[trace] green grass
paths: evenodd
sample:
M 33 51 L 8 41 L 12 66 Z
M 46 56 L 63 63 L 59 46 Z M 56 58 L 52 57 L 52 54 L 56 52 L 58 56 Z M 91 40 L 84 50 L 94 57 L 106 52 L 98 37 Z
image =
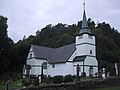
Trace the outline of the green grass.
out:
M 94 90 L 120 90 L 120 86 L 116 86 L 112 87 L 107 87 L 96 89 Z
M 4 90 L 4 86 L 2 85 L 0 85 L 0 90 Z
M 91 80 L 93 78 L 89 77 L 81 77 L 80 80 Z
M 8 86 L 9 84 L 9 89 L 17 88 L 21 88 L 25 86 L 21 85 L 23 79 L 24 80 L 26 79 L 24 78 L 22 79 L 20 79 L 16 81 L 12 82 L 9 83 Z M 94 89 L 95 90 L 120 90 L 120 86 L 113 86 L 109 87 L 106 87 Z M 6 85 L 0 85 L 0 90 L 4 90 L 5 86 Z M 40 84 L 40 86 L 46 86 L 46 83 L 42 83 L 44 84 Z M 92 78 L 86 77 L 88 78 L 84 78 L 84 80 L 88 80 Z
M 9 84 L 9 88 L 11 89 L 12 88 L 18 88 L 23 87 L 22 84 L 22 80 L 24 79 L 20 79 L 20 80 L 15 81 Z
M 18 88 L 19 88 L 23 87 L 21 83 L 23 82 L 21 81 L 25 79 L 19 79 L 19 80 L 12 82 L 11 81 L 8 85 L 9 89 Z M 6 85 L 0 85 L 0 90 L 4 90 L 5 86 Z

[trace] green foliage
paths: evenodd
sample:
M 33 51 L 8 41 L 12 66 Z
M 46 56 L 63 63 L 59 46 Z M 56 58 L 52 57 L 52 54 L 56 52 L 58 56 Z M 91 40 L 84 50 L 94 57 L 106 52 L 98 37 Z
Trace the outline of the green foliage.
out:
M 57 40 L 56 44 L 58 48 L 59 47 L 62 46 L 67 45 L 73 42 L 74 40 L 73 36 L 68 34 L 64 34 Z
M 9 71 L 8 68 L 9 70 L 10 62 L 10 54 L 11 48 L 12 48 L 14 44 L 12 40 L 8 37 L 7 30 L 8 27 L 7 22 L 7 18 L 2 16 L 0 16 L 0 70 L 1 68 L 0 73 L 1 74 L 4 72 Z
M 62 83 L 63 81 L 63 76 L 61 75 L 57 75 L 59 76 L 55 76 L 52 78 L 52 82 L 55 83 Z
M 86 77 L 82 77 L 80 78 L 81 82 L 83 80 L 91 80 L 93 78 L 91 77 L 87 76 Z
M 10 89 L 17 88 L 21 88 L 25 86 L 22 85 L 22 81 L 27 79 L 25 78 L 21 78 L 23 79 L 19 79 L 15 81 L 10 81 L 8 84 L 8 88 Z M 4 90 L 5 86 L 3 83 L 1 86 L 0 84 L 0 90 Z
M 66 75 L 64 78 L 64 82 L 73 82 L 74 81 L 74 77 L 71 75 Z
M 120 87 L 119 86 L 115 86 L 113 87 L 107 87 L 96 89 L 94 90 L 120 90 Z
M 120 33 L 115 30 L 115 29 L 110 27 L 110 25 L 105 23 L 104 21 L 103 23 L 99 23 L 97 27 L 93 30 L 92 30 L 93 32 L 96 36 L 96 42 L 97 48 L 96 46 L 97 50 L 97 57 L 99 61 L 100 66 L 103 67 L 107 67 L 109 66 L 109 62 L 114 62 L 112 63 L 116 62 L 120 62 L 119 56 L 120 54 L 119 50 L 120 48 L 118 41 L 118 37 L 120 40 Z
M 22 85 L 25 86 L 31 85 L 30 84 L 30 79 L 28 77 L 27 79 L 23 79 L 22 81 Z

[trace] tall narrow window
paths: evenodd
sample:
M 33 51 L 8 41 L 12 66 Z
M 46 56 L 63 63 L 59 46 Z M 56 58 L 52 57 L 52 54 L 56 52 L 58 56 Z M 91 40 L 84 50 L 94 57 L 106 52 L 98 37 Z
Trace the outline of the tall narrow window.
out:
M 30 60 L 32 57 L 32 53 L 30 53 Z
M 92 50 L 90 50 L 90 54 L 92 54 Z
M 55 64 L 52 64 L 52 68 L 55 68 Z

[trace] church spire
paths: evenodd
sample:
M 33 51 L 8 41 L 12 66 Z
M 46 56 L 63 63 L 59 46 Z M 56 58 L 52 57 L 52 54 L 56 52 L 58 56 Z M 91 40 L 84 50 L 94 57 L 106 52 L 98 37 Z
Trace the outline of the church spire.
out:
M 84 11 L 83 14 L 82 27 L 80 31 L 80 35 L 81 34 L 85 33 L 92 34 L 88 26 L 88 22 L 86 17 L 85 8 L 85 2 L 84 0 L 83 7 Z

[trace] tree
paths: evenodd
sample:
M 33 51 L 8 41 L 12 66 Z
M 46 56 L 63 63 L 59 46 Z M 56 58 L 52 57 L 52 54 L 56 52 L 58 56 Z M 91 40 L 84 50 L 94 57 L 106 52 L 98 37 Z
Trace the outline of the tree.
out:
M 2 16 L 0 16 L 0 69 L 1 67 L 0 73 L 4 73 L 3 72 L 8 70 L 9 66 L 10 58 L 9 60 L 10 51 L 12 47 L 12 45 L 15 43 L 8 37 L 7 30 L 8 27 L 7 22 L 7 18 Z
M 65 34 L 63 34 L 58 40 L 56 43 L 57 48 L 58 47 L 62 46 L 73 43 L 74 39 L 75 38 L 71 35 Z

